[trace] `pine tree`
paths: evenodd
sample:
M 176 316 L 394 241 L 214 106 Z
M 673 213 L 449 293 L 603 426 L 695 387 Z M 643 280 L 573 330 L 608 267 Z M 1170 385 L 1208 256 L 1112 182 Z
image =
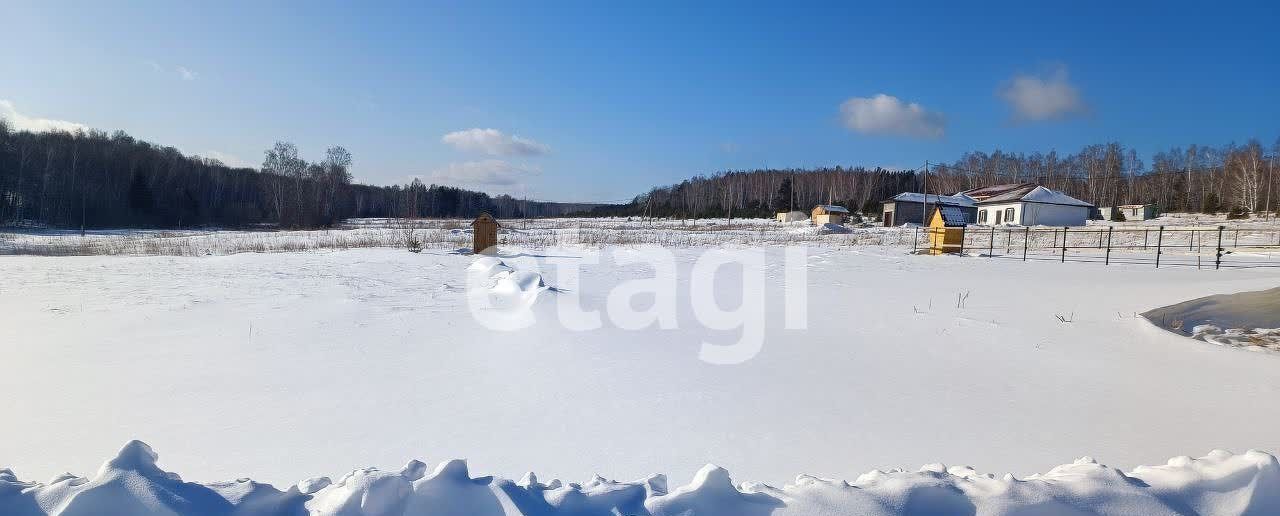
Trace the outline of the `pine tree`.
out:
M 781 183 L 772 201 L 771 205 L 774 212 L 786 212 L 792 210 L 792 183 L 790 178 L 784 178 Z

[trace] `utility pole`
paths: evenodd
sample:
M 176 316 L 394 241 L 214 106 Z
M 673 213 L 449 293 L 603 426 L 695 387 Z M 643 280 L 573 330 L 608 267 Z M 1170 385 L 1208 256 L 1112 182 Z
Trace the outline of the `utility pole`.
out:
M 1277 154 L 1280 154 L 1280 146 L 1276 146 L 1278 147 L 1273 154 L 1271 161 L 1271 167 L 1269 168 L 1268 175 L 1266 197 L 1266 205 L 1265 210 L 1268 216 L 1272 218 L 1273 222 L 1275 218 L 1274 214 L 1271 209 L 1271 193 L 1274 176 L 1274 172 L 1277 164 Z
M 924 197 L 922 205 L 922 218 L 921 225 L 924 225 L 928 223 L 928 213 L 927 209 L 928 201 L 928 195 L 927 180 L 929 169 L 929 161 L 926 159 L 925 164 L 924 173 L 922 183 L 922 193 Z

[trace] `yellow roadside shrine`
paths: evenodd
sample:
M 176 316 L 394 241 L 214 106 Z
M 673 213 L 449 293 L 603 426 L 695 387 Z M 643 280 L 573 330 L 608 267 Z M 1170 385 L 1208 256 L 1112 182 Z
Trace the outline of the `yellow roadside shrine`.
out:
M 967 222 L 965 213 L 957 207 L 941 206 L 934 209 L 929 220 L 928 231 L 930 246 L 928 251 L 930 255 L 937 255 L 947 253 L 951 254 L 962 253 L 964 245 L 964 233 Z

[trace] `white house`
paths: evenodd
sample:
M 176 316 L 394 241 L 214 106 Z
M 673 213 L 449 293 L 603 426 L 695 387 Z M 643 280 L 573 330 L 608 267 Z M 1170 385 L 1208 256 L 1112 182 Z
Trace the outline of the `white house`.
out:
M 1048 188 L 1028 183 L 989 186 L 961 192 L 976 201 L 977 207 L 976 223 L 981 225 L 1066 226 L 1085 226 L 1094 205 Z

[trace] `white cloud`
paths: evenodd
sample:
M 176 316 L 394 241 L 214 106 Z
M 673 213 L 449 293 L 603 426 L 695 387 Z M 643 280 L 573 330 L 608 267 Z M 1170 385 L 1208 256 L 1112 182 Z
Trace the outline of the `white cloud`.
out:
M 11 128 L 18 131 L 40 132 L 59 131 L 74 132 L 78 130 L 89 130 L 88 126 L 79 123 L 61 120 L 37 118 L 18 113 L 10 101 L 0 99 L 0 117 L 4 119 L 11 124 Z
M 513 135 L 507 135 L 497 129 L 486 129 L 475 128 L 466 130 L 452 132 L 442 136 L 442 142 L 452 146 L 459 150 L 471 152 L 479 152 L 493 156 L 540 155 L 548 153 L 550 149 L 544 144 L 528 139 Z
M 1081 98 L 1079 90 L 1069 82 L 1068 72 L 1065 66 L 1057 66 L 1044 75 L 1017 74 L 1001 88 L 998 94 L 1012 109 L 1014 119 L 1021 121 L 1042 121 L 1064 118 L 1085 113 L 1089 110 Z
M 881 135 L 895 135 L 926 138 L 938 138 L 945 134 L 945 118 L 942 113 L 927 110 L 917 103 L 905 103 L 896 97 L 884 94 L 880 94 L 868 98 L 858 97 L 850 98 L 840 105 L 841 118 L 846 127 L 859 133 Z
M 534 167 L 513 164 L 503 160 L 490 159 L 478 161 L 456 162 L 435 170 L 428 177 L 430 183 L 478 189 L 493 193 L 494 191 L 502 193 L 510 192 L 524 185 L 525 181 L 540 174 L 540 170 Z
M 149 67 L 155 72 L 161 72 L 163 69 L 161 65 L 157 62 L 153 60 L 144 60 L 143 63 Z
M 179 66 L 174 69 L 180 76 L 184 81 L 192 81 L 196 79 L 198 75 L 197 73 L 183 66 Z

